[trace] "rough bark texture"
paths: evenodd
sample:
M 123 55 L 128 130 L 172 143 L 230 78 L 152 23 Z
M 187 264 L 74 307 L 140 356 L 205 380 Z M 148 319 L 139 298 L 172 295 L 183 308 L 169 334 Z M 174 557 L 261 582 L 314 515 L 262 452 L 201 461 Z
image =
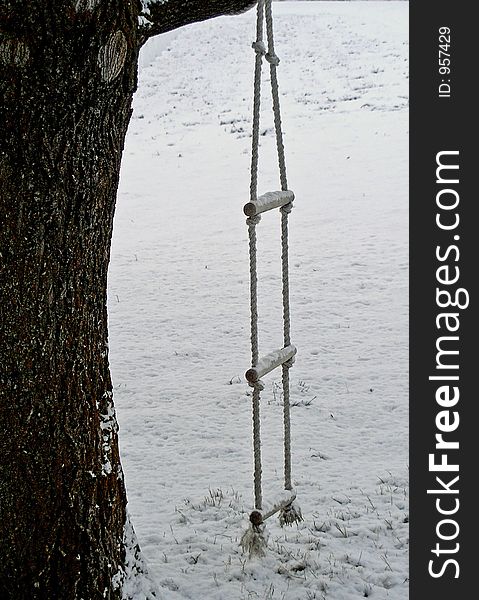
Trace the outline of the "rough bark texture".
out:
M 140 39 L 142 44 L 148 37 L 169 31 L 185 25 L 223 15 L 237 14 L 249 9 L 256 4 L 256 0 L 169 0 L 165 2 L 156 0 L 143 0 L 143 4 L 147 5 L 147 10 L 142 13 L 148 23 L 140 29 Z
M 0 472 L 0 598 L 7 600 L 121 598 L 121 578 L 115 577 L 124 565 L 123 529 L 125 524 L 126 498 L 119 456 L 108 359 L 106 290 L 112 228 L 121 157 L 136 81 L 138 49 L 147 36 L 158 32 L 170 19 L 168 29 L 190 22 L 251 5 L 251 1 L 198 3 L 171 0 L 171 12 L 164 12 L 168 5 L 158 4 L 162 25 L 152 19 L 148 32 L 138 26 L 139 3 L 126 0 L 0 1 Z
M 0 598 L 112 598 L 111 581 L 123 561 L 122 542 L 126 500 L 118 452 L 108 360 L 106 296 L 107 269 L 121 154 L 136 82 L 136 16 L 126 3 L 117 3 L 114 11 L 101 4 L 104 15 L 77 11 L 65 4 L 46 2 L 32 10 L 28 3 L 4 10 L 0 48 L 2 108 L 0 126 L 2 145 L 0 157 L 1 214 L 1 304 L 0 337 L 2 341 L 0 414 Z

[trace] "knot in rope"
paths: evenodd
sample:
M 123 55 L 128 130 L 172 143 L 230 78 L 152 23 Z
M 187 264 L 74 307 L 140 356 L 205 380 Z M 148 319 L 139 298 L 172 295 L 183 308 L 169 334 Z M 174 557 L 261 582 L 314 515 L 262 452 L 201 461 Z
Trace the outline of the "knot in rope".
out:
M 255 50 L 256 54 L 263 55 L 263 56 L 267 54 L 267 50 L 265 45 L 263 41 L 254 41 L 252 44 L 252 48 Z
M 261 220 L 261 215 L 254 215 L 256 216 L 248 217 L 246 220 L 246 224 L 249 226 L 256 226 Z
M 281 207 L 280 211 L 284 214 L 290 214 L 293 208 L 293 203 L 291 202 Z
M 265 388 L 265 386 L 262 380 L 258 380 L 258 381 L 251 383 L 253 382 L 248 382 L 248 385 L 254 389 L 256 389 L 259 391 L 263 391 Z
M 280 61 L 279 57 L 276 54 L 267 52 L 265 55 L 266 60 L 272 65 L 277 66 L 279 65 Z

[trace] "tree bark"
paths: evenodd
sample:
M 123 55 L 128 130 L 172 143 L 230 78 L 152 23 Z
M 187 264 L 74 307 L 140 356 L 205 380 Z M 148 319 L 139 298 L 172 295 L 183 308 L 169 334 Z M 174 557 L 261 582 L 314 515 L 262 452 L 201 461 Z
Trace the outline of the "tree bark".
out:
M 0 341 L 0 599 L 120 599 L 125 560 L 124 532 L 126 517 L 126 496 L 118 449 L 117 430 L 109 368 L 106 296 L 111 237 L 122 152 L 136 84 L 139 45 L 162 28 L 152 15 L 148 28 L 138 23 L 140 3 L 123 0 L 64 0 L 59 2 L 12 0 L 0 3 Z M 170 14 L 170 28 L 226 12 L 251 5 L 251 1 L 203 2 L 200 12 L 190 11 L 197 3 L 171 1 L 171 12 L 164 13 L 168 4 L 158 4 L 163 25 Z
M 140 30 L 140 43 L 144 43 L 149 37 L 181 27 L 185 25 L 223 15 L 231 15 L 241 13 L 255 5 L 257 0 L 169 0 L 165 2 L 161 0 L 142 0 L 145 7 L 141 12 L 143 18 Z
M 123 533 L 126 499 L 120 463 L 108 360 L 106 288 L 112 226 L 121 155 L 136 83 L 137 43 L 136 16 L 127 3 L 117 3 L 118 10 L 94 19 L 90 11 L 60 10 L 56 4 L 45 2 L 30 10 L 29 3 L 19 4 L 2 22 L 2 41 L 0 46 L 2 107 L 0 130 L 3 134 L 0 162 L 1 202 L 1 321 L 2 356 L 0 363 L 0 597 L 5 598 L 113 598 L 112 581 L 124 562 Z

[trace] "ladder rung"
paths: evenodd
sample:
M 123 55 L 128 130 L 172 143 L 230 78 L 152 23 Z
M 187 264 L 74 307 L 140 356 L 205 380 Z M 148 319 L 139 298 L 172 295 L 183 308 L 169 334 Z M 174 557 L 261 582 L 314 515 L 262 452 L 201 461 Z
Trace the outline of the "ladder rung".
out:
M 246 216 L 252 217 L 269 210 L 281 207 L 292 202 L 294 199 L 294 193 L 289 190 L 281 191 L 268 192 L 260 196 L 256 200 L 248 202 L 244 207 L 244 212 Z
M 293 344 L 288 346 L 271 352 L 260 358 L 257 365 L 249 369 L 245 374 L 247 381 L 252 384 L 257 382 L 265 375 L 284 363 L 290 359 L 296 354 L 297 350 Z
M 283 490 L 280 494 L 271 505 L 267 505 L 263 508 L 262 517 L 263 522 L 281 510 L 293 503 L 296 498 L 296 494 L 295 490 Z

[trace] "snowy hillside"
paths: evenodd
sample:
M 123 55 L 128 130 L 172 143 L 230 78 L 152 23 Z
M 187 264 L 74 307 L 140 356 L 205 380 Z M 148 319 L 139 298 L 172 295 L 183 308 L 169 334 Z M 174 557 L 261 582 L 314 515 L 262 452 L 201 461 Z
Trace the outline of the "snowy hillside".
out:
M 109 284 L 110 352 L 130 513 L 148 565 L 164 599 L 220 600 L 352 600 L 358 598 L 405 600 L 408 595 L 408 461 L 407 284 L 408 5 L 404 2 L 281 2 L 274 5 L 280 83 L 289 183 L 297 198 L 290 218 L 292 339 L 299 351 L 292 372 L 293 479 L 305 522 L 284 530 L 271 518 L 267 557 L 248 561 L 238 544 L 252 506 L 251 397 L 243 375 L 249 365 L 249 295 L 247 230 L 241 207 L 248 200 L 254 22 L 254 12 L 191 26 L 151 42 L 144 52 L 133 117 L 126 144 L 115 224 Z M 260 354 L 282 346 L 279 215 L 265 214 L 258 228 L 260 319 Z M 264 496 L 271 497 L 282 485 L 282 414 L 278 372 L 266 377 L 262 405 Z M 269 90 L 264 85 L 259 192 L 279 189 Z

